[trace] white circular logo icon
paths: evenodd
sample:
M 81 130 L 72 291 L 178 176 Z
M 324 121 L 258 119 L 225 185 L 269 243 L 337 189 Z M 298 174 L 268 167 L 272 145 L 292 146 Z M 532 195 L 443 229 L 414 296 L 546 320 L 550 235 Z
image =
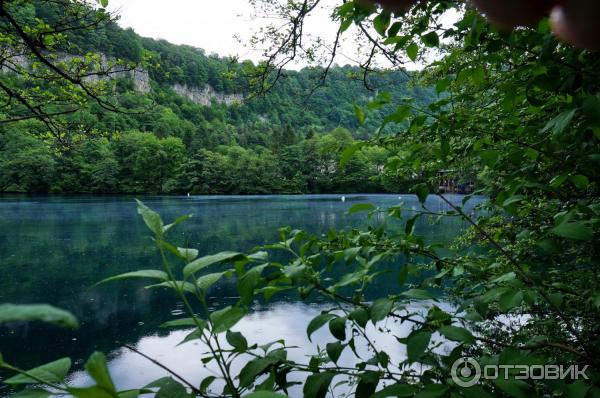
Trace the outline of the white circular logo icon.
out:
M 478 383 L 481 377 L 481 367 L 475 359 L 468 357 L 464 357 L 455 361 L 452 366 L 451 371 L 451 375 L 452 379 L 458 386 L 463 387 L 469 387 L 473 386 Z

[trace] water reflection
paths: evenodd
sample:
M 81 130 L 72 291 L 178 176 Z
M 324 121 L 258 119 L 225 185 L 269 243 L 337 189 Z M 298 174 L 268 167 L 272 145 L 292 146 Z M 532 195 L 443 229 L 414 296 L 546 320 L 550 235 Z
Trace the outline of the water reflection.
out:
M 67 331 L 41 324 L 0 326 L 0 350 L 6 359 L 26 368 L 68 355 L 79 364 L 95 350 L 112 353 L 111 366 L 123 387 L 140 386 L 139 380 L 151 380 L 159 370 L 143 359 L 121 349 L 122 344 L 138 345 L 142 350 L 176 364 L 194 380 L 198 380 L 196 372 L 202 372 L 197 351 L 200 347 L 187 346 L 173 349 L 180 336 L 179 332 L 168 334 L 159 330 L 158 325 L 180 315 L 181 309 L 170 292 L 143 289 L 143 282 L 122 282 L 90 289 L 96 282 L 109 276 L 132 270 L 159 267 L 158 259 L 145 227 L 137 214 L 132 197 L 30 197 L 0 195 L 0 302 L 31 303 L 45 302 L 68 309 L 81 320 L 81 328 L 76 331 Z M 142 199 L 169 220 L 190 212 L 195 216 L 177 229 L 171 237 L 178 245 L 197 248 L 203 254 L 226 250 L 247 251 L 258 245 L 276 240 L 278 227 L 291 226 L 321 234 L 332 228 L 353 228 L 367 225 L 364 214 L 346 215 L 352 205 L 364 201 L 383 207 L 399 205 L 398 195 L 347 196 L 343 203 L 338 195 L 307 195 L 301 196 L 214 197 L 148 197 Z M 304 328 L 311 316 L 317 313 L 322 303 L 316 300 L 302 305 L 292 293 L 280 297 L 271 306 L 259 308 L 239 325 L 241 331 L 264 342 L 273 336 L 289 339 L 288 343 L 306 347 Z M 430 241 L 448 241 L 466 225 L 457 218 L 450 218 L 433 225 L 423 218 L 416 224 L 416 231 Z M 217 308 L 230 303 L 235 295 L 234 283 L 224 279 L 211 294 L 211 307 Z M 379 293 L 399 291 L 395 278 L 383 278 L 376 288 Z M 431 211 L 448 211 L 448 205 L 431 196 L 426 204 Z M 403 195 L 402 200 L 408 208 L 420 208 L 415 197 Z M 459 204 L 463 197 L 451 196 L 453 202 Z M 401 228 L 404 221 L 398 221 L 397 228 Z M 482 200 L 474 199 L 472 205 Z
M 306 327 L 310 320 L 322 311 L 331 308 L 323 305 L 314 305 L 296 302 L 297 303 L 276 303 L 267 307 L 256 307 L 254 311 L 239 322 L 234 329 L 243 333 L 251 346 L 255 343 L 261 345 L 282 339 L 290 347 L 288 358 L 297 362 L 307 364 L 309 354 L 316 354 L 319 346 L 323 350 L 326 343 L 336 341 L 325 326 L 312 335 L 312 342 L 307 339 Z M 154 334 L 141 337 L 135 345 L 136 349 L 164 365 L 185 379 L 197 384 L 199 380 L 210 375 L 218 375 L 217 366 L 202 364 L 201 359 L 208 351 L 207 347 L 196 341 L 176 347 L 190 331 L 180 330 L 162 336 Z M 156 379 L 170 375 L 166 371 L 136 353 L 125 348 L 119 348 L 110 354 L 110 370 L 119 389 L 133 389 L 143 386 Z M 366 330 L 368 338 L 377 348 L 386 352 L 390 357 L 392 363 L 398 363 L 406 357 L 405 346 L 397 343 L 396 337 L 406 337 L 410 331 L 410 325 L 406 323 L 402 324 L 389 320 L 378 324 L 376 329 L 370 322 Z M 337 363 L 343 367 L 353 366 L 357 361 L 350 349 L 345 349 Z M 94 384 L 84 372 L 75 372 L 70 379 L 75 385 L 86 386 Z M 367 360 L 372 356 L 367 349 L 363 339 L 356 337 L 357 354 Z M 241 358 L 232 365 L 235 374 L 244 365 L 246 358 Z M 289 390 L 292 397 L 301 396 L 301 385 Z M 446 343 L 436 350 L 450 351 L 455 345 L 452 343 Z M 223 384 L 215 383 L 212 391 L 219 394 L 222 390 Z M 300 381 L 303 374 L 294 374 L 289 381 Z M 446 310 L 451 310 L 450 305 L 443 303 L 436 303 Z M 410 308 L 426 312 L 426 305 Z M 434 336 L 434 341 L 440 341 L 440 336 Z M 342 392 L 343 387 L 335 396 Z M 223 341 L 223 347 L 228 345 Z

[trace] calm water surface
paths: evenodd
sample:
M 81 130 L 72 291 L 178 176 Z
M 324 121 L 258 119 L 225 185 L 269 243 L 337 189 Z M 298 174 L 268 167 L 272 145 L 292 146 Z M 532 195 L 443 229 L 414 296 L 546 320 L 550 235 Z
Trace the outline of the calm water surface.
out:
M 30 367 L 66 356 L 72 357 L 79 369 L 89 354 L 97 350 L 108 353 L 111 371 L 120 389 L 139 387 L 166 374 L 163 370 L 122 346 L 129 344 L 162 362 L 190 380 L 196 381 L 209 373 L 199 361 L 204 348 L 192 342 L 174 349 L 185 335 L 185 331 L 167 332 L 158 328 L 161 323 L 182 316 L 182 305 L 170 292 L 144 289 L 142 282 L 121 282 L 93 288 L 94 283 L 109 276 L 136 269 L 161 267 L 144 223 L 136 213 L 133 197 L 42 197 L 0 196 L 0 302 L 27 303 L 49 303 L 72 311 L 82 323 L 78 331 L 68 331 L 41 324 L 0 326 L 0 351 L 7 360 L 24 368 Z M 147 205 L 160 212 L 167 222 L 181 215 L 191 213 L 195 216 L 177 228 L 169 239 L 180 246 L 196 248 L 204 255 L 224 250 L 247 251 L 258 245 L 276 241 L 278 227 L 290 226 L 321 234 L 332 228 L 348 228 L 366 225 L 365 215 L 345 215 L 352 205 L 363 201 L 387 208 L 400 203 L 399 195 L 347 195 L 344 203 L 338 195 L 309 195 L 305 196 L 187 197 L 143 197 Z M 252 313 L 235 326 L 253 343 L 262 343 L 284 338 L 288 344 L 303 347 L 290 353 L 292 359 L 303 360 L 310 347 L 322 346 L 332 339 L 325 327 L 313 336 L 313 344 L 307 341 L 305 331 L 306 325 L 326 304 L 315 299 L 303 303 L 291 293 L 267 303 L 256 302 Z M 417 226 L 417 232 L 431 241 L 448 242 L 465 226 L 459 219 L 446 219 L 434 226 L 422 219 Z M 225 280 L 211 290 L 210 307 L 218 308 L 235 300 L 235 287 L 231 281 Z M 393 337 L 371 332 L 393 358 L 401 358 L 404 353 Z M 394 278 L 385 278 L 377 288 L 379 292 L 399 291 Z M 427 207 L 434 211 L 450 210 L 440 199 L 429 197 Z M 406 207 L 420 208 L 415 197 L 402 195 Z M 84 385 L 90 382 L 77 370 L 71 377 L 76 383 Z M 458 204 L 462 196 L 448 196 Z M 473 199 L 471 206 L 483 199 Z

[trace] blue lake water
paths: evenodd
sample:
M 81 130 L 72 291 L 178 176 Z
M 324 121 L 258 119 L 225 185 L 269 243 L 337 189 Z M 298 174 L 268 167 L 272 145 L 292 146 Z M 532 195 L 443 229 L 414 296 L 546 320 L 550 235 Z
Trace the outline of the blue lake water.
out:
M 191 343 L 175 348 L 186 332 L 182 331 L 169 332 L 157 328 L 162 323 L 180 316 L 183 305 L 170 292 L 144 289 L 141 282 L 120 282 L 93 288 L 94 284 L 104 278 L 131 270 L 160 267 L 158 256 L 144 224 L 137 214 L 133 197 L 33 197 L 6 195 L 0 197 L 0 302 L 23 303 L 47 303 L 71 310 L 81 322 L 80 330 L 71 331 L 40 324 L 0 326 L 0 350 L 7 361 L 26 368 L 67 356 L 71 357 L 79 369 L 90 353 L 99 350 L 108 354 L 111 371 L 120 389 L 138 387 L 166 374 L 163 370 L 123 347 L 128 344 L 169 366 L 188 379 L 198 381 L 210 371 L 199 361 L 204 347 Z M 195 216 L 177 228 L 169 239 L 179 245 L 198 249 L 204 255 L 224 250 L 249 251 L 255 246 L 276 241 L 278 227 L 290 226 L 321 234 L 332 228 L 351 228 L 368 225 L 364 214 L 346 215 L 347 210 L 356 203 L 369 202 L 382 207 L 398 205 L 402 201 L 407 208 L 419 209 L 416 197 L 407 195 L 346 195 L 344 202 L 339 195 L 303 195 L 299 196 L 260 196 L 144 197 L 144 202 L 160 213 L 166 221 L 190 213 Z M 311 344 L 306 337 L 306 324 L 327 305 L 315 298 L 303 302 L 291 293 L 267 303 L 256 301 L 251 314 L 235 326 L 252 342 L 262 343 L 283 338 L 288 344 L 301 347 L 290 357 L 300 360 L 311 350 L 332 340 L 326 329 L 317 332 Z M 424 218 L 417 223 L 417 232 L 430 241 L 448 242 L 466 226 L 459 218 L 450 218 L 433 225 Z M 213 308 L 219 308 L 234 300 L 235 288 L 225 280 L 211 291 L 209 304 Z M 393 337 L 372 331 L 393 358 L 400 358 L 404 353 Z M 426 206 L 433 211 L 451 210 L 439 199 L 430 195 Z M 400 291 L 394 277 L 377 286 L 378 291 L 389 292 Z M 74 382 L 84 385 L 89 382 L 82 373 L 75 371 L 71 376 Z M 460 205 L 462 196 L 450 195 L 449 199 Z M 483 199 L 470 200 L 471 207 Z M 369 222 L 382 222 L 376 218 Z

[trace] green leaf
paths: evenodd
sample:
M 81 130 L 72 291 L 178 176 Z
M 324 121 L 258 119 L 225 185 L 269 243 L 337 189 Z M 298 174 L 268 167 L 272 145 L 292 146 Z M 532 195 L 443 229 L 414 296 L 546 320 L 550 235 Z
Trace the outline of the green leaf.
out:
M 397 108 L 394 113 L 385 117 L 382 126 L 383 129 L 387 124 L 391 123 L 395 123 L 399 124 L 405 121 L 411 114 L 411 107 L 405 105 Z
M 552 130 L 555 135 L 562 133 L 571 122 L 576 113 L 576 109 L 572 109 L 563 112 L 548 122 L 541 132 L 545 132 L 551 130 Z
M 554 188 L 556 188 L 558 187 L 567 180 L 568 176 L 567 174 L 563 174 L 556 176 L 550 180 L 549 185 Z
M 304 398 L 325 398 L 334 375 L 333 373 L 325 372 L 323 373 L 316 373 L 309 376 L 306 380 L 304 384 L 303 390 L 303 394 Z
M 382 36 L 385 36 L 386 31 L 389 26 L 390 22 L 391 16 L 389 12 L 382 12 L 382 13 L 376 16 L 373 20 L 373 26 L 378 34 Z
M 4 383 L 9 385 L 32 384 L 38 384 L 40 379 L 48 384 L 52 384 L 61 383 L 69 372 L 72 363 L 70 358 L 62 358 L 60 359 L 29 370 L 26 372 L 33 377 L 31 377 L 21 374 L 12 377 L 3 381 Z
M 587 188 L 589 184 L 589 180 L 586 176 L 582 175 L 573 175 L 569 177 L 569 178 L 574 185 L 579 189 L 585 189 Z
M 589 301 L 598 309 L 600 309 L 600 294 L 596 294 L 590 298 Z M 0 354 L 0 364 L 2 363 L 2 359 Z
M 507 199 L 502 203 L 502 207 L 506 207 L 519 202 L 525 199 L 526 198 L 522 195 L 513 195 Z
M 450 78 L 447 77 L 443 79 L 437 81 L 435 88 L 437 93 L 439 94 L 447 90 L 447 89 L 450 85 L 452 81 Z
M 494 279 L 493 282 L 497 283 L 508 282 L 513 280 L 516 279 L 516 273 L 512 271 L 507 273 L 506 273 Z
M 386 40 L 391 40 L 395 42 L 401 42 L 404 40 L 408 40 L 408 36 L 397 36 L 398 33 L 402 27 L 402 23 L 397 21 L 392 24 L 388 30 L 387 34 L 388 38 Z M 389 43 L 384 43 L 387 44 L 391 44 Z
M 522 303 L 524 295 L 522 291 L 518 290 L 508 290 L 500 296 L 499 301 L 499 306 L 502 311 L 508 311 L 518 306 Z
M 431 339 L 432 333 L 427 331 L 419 331 L 411 334 L 407 339 L 406 345 L 407 351 L 407 358 L 410 363 L 414 362 L 420 358 L 427 348 Z
M 587 241 L 593 239 L 593 231 L 588 227 L 584 221 L 576 221 L 574 222 L 565 222 L 551 229 L 552 233 L 558 236 L 569 239 Z
M 199 258 L 186 265 L 183 270 L 184 276 L 187 279 L 190 275 L 216 263 L 236 261 L 245 258 L 243 254 L 235 252 L 222 252 L 212 255 L 210 255 Z
M 374 394 L 371 398 L 377 398 L 398 397 L 402 398 L 409 397 L 413 397 L 417 389 L 415 386 L 408 384 L 396 384 L 389 386 Z
M 408 219 L 405 226 L 405 234 L 408 235 L 412 235 L 414 231 L 415 224 L 417 220 L 420 216 L 420 214 L 416 214 L 416 215 Z
M 199 390 L 203 393 L 205 393 L 210 386 L 216 379 L 216 377 L 211 375 L 203 379 L 201 383 L 200 382 Z
M 132 390 L 127 390 L 118 392 L 118 398 L 138 398 L 140 395 L 151 394 L 155 393 L 151 390 L 147 389 L 134 389 Z
M 257 391 L 243 397 L 246 398 L 287 398 L 287 396 L 273 392 L 269 391 Z
M 394 304 L 392 300 L 385 298 L 374 301 L 369 310 L 371 319 L 374 324 L 384 319 L 389 315 L 393 308 Z
M 382 91 L 377 95 L 375 99 L 367 104 L 367 108 L 372 110 L 373 109 L 377 109 L 384 105 L 389 103 L 392 101 L 392 97 L 390 93 L 386 91 Z
M 417 44 L 413 42 L 407 46 L 406 51 L 409 58 L 414 62 L 417 58 L 418 53 L 418 49 L 419 49 Z
M 498 379 L 493 381 L 499 388 L 511 396 L 517 398 L 526 398 L 530 397 L 530 386 L 525 382 L 521 380 L 517 380 L 509 379 L 508 380 L 502 379 Z
M 472 76 L 473 83 L 479 85 L 484 83 L 485 81 L 485 71 L 482 65 L 477 65 L 473 70 L 471 77 Z
M 336 364 L 338 360 L 341 355 L 341 354 L 345 347 L 341 342 L 337 341 L 332 343 L 328 343 L 326 346 L 326 350 L 329 357 Z
M 244 351 L 248 348 L 248 344 L 246 338 L 239 332 L 235 332 L 228 330 L 226 334 L 226 339 L 229 344 L 235 349 L 238 351 Z
M 85 364 L 85 368 L 88 373 L 96 382 L 98 386 L 116 395 L 116 390 L 114 384 L 110 375 L 108 369 L 106 361 L 106 357 L 102 353 L 98 352 L 94 352 Z
M 182 319 L 178 319 L 171 321 L 166 322 L 160 325 L 160 328 L 176 328 L 182 327 L 186 328 L 189 327 L 193 327 L 197 326 L 193 318 L 180 318 Z
M 183 248 L 177 248 L 180 257 L 189 262 L 193 260 L 198 256 L 199 252 L 197 249 Z
M 364 328 L 366 326 L 370 316 L 369 317 L 369 312 L 365 309 L 361 307 L 358 307 L 349 314 L 349 319 L 350 319 L 356 322 L 359 326 Z
M 174 222 L 163 227 L 163 232 L 165 233 L 177 225 L 187 220 L 193 216 L 190 213 L 189 215 L 185 215 L 176 219 Z
M 440 45 L 439 37 L 435 31 L 432 31 L 422 36 L 421 38 L 424 44 L 428 47 L 436 47 Z
M 50 323 L 63 327 L 70 328 L 77 328 L 79 325 L 77 319 L 69 312 L 49 305 L 43 304 L 15 305 L 17 304 L 0 304 L 0 323 L 38 321 Z
M 193 330 L 185 336 L 183 340 L 176 345 L 179 346 L 191 341 L 196 340 L 202 338 L 202 331 L 206 326 L 207 322 L 203 320 L 202 319 L 201 324 L 202 324 L 200 329 L 195 329 Z
M 359 124 L 364 125 L 366 118 L 366 116 L 364 112 L 358 105 L 354 104 L 353 107 L 355 113 L 359 122 Z
M 444 397 L 449 388 L 440 384 L 426 384 L 424 388 L 414 397 L 417 398 L 439 398 Z
M 164 287 L 178 291 L 178 290 L 194 294 L 196 292 L 195 288 L 193 284 L 189 282 L 179 281 L 168 281 L 157 284 L 150 285 L 144 287 L 147 289 L 151 289 L 155 288 Z
M 373 204 L 369 203 L 361 203 L 353 205 L 348 211 L 347 214 L 352 214 L 361 212 L 372 211 L 376 209 L 376 208 Z
M 471 75 L 473 70 L 469 68 L 463 68 L 465 69 L 461 69 L 457 74 L 455 80 L 457 85 L 462 85 L 467 81 L 468 81 Z
M 226 331 L 232 327 L 244 317 L 245 313 L 244 309 L 237 307 L 233 307 L 229 306 L 221 310 L 216 311 L 210 314 L 210 318 L 212 322 L 213 326 L 213 331 L 216 333 L 220 333 Z
M 435 299 L 435 296 L 429 292 L 425 290 L 419 289 L 410 289 L 406 291 L 401 293 L 402 296 L 409 298 L 416 299 L 420 300 Z
M 548 298 L 550 302 L 553 306 L 557 308 L 561 308 L 563 303 L 563 296 L 562 294 L 557 292 L 558 293 L 555 293 L 548 295 Z
M 248 259 L 252 261 L 261 262 L 268 262 L 269 254 L 268 252 L 264 251 L 258 251 L 249 255 L 248 254 Z
M 337 339 L 342 341 L 346 339 L 346 317 L 336 317 L 329 322 L 329 329 L 332 335 Z
M 470 331 L 466 329 L 461 327 L 451 326 L 443 326 L 438 329 L 439 334 L 440 333 L 450 340 L 467 343 L 468 344 L 475 344 L 475 338 Z
M 340 166 L 343 168 L 347 165 L 350 160 L 354 155 L 359 150 L 366 145 L 366 143 L 361 141 L 362 142 L 357 142 L 351 145 L 344 150 L 341 156 L 340 162 Z
M 588 392 L 593 387 L 582 380 L 578 380 L 573 383 L 566 386 L 566 396 L 569 398 L 577 398 L 586 397 Z M 590 398 L 595 397 L 593 398 L 598 398 L 600 391 L 596 390 L 594 394 L 589 395 Z
M 75 398 L 118 398 L 117 395 L 105 390 L 98 386 L 90 386 L 92 387 L 76 388 L 68 388 L 68 392 Z
M 370 398 L 374 394 L 376 389 L 379 382 L 379 373 L 370 371 L 372 372 L 365 372 L 360 378 L 355 393 L 355 398 Z
M 328 322 L 332 319 L 336 317 L 335 315 L 328 313 L 322 313 L 317 316 L 310 321 L 307 327 L 307 336 L 311 342 L 311 337 L 314 332 L 324 326 Z
M 263 265 L 252 268 L 242 276 L 239 280 L 237 284 L 237 289 L 240 296 L 240 300 L 244 305 L 248 305 L 252 300 L 254 293 L 255 289 L 259 283 L 261 278 L 261 274 L 263 270 L 268 264 L 263 264 Z
M 493 396 L 481 387 L 479 386 L 473 386 L 471 387 L 465 388 L 461 388 L 461 391 L 466 398 L 493 398 Z
M 138 214 L 140 214 L 148 228 L 157 236 L 163 236 L 163 228 L 164 228 L 162 220 L 159 214 L 155 212 L 148 207 L 141 201 L 136 199 L 138 207 L 137 208 Z
M 108 6 L 109 2 L 109 0 L 99 0 L 100 5 L 104 8 L 106 8 Z
M 265 357 L 250 361 L 243 367 L 239 374 L 240 387 L 247 387 L 251 385 L 259 375 L 267 371 L 270 366 L 280 361 L 278 358 L 272 357 Z
M 217 282 L 218 282 L 225 273 L 226 272 L 218 272 L 220 273 L 215 273 L 207 274 L 202 276 L 197 279 L 197 287 L 202 291 L 206 291 Z
M 164 281 L 167 281 L 169 278 L 166 272 L 158 270 L 141 270 L 137 271 L 129 272 L 115 276 L 107 278 L 97 283 L 96 286 L 102 284 L 115 281 L 128 279 L 139 278 L 156 279 Z
M 158 387 L 159 389 L 154 398 L 192 398 L 192 395 L 188 394 L 186 388 L 179 382 L 170 377 L 164 377 L 153 382 L 146 386 L 148 388 L 154 388 Z
M 421 204 L 424 204 L 429 194 L 429 188 L 427 184 L 421 183 L 413 187 L 413 190 L 417 196 L 418 199 Z
M 484 150 L 480 152 L 479 151 L 479 156 L 488 167 L 493 167 L 498 161 L 501 153 L 495 150 Z
M 403 266 L 400 270 L 399 272 L 398 279 L 399 284 L 402 285 L 406 283 L 408 276 L 408 266 Z
M 352 273 L 346 274 L 341 278 L 339 282 L 334 285 L 336 289 L 337 288 L 353 284 L 356 284 L 360 282 L 365 276 L 367 272 L 368 271 L 363 269 Z

